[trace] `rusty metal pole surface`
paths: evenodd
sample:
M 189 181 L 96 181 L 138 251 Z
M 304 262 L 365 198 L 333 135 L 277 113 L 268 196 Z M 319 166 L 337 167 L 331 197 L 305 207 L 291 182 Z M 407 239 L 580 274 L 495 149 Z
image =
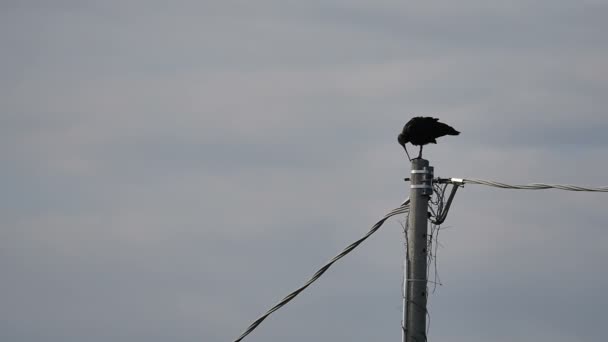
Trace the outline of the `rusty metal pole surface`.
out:
M 405 281 L 406 291 L 406 306 L 404 342 L 426 342 L 427 292 L 427 275 L 428 211 L 428 202 L 432 193 L 433 168 L 429 166 L 429 161 L 422 159 L 413 159 L 411 166 L 410 208 L 408 226 L 407 257 L 407 276 Z

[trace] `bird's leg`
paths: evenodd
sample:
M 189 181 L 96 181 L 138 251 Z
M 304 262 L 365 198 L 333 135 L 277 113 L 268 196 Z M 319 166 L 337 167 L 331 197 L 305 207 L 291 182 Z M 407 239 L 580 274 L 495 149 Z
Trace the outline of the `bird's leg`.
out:
M 423 145 L 420 145 L 419 155 L 418 155 L 417 159 L 421 159 L 422 149 L 423 149 Z
M 408 159 L 411 163 L 411 159 L 408 152 L 406 147 L 405 144 L 403 146 L 406 154 L 408 158 Z

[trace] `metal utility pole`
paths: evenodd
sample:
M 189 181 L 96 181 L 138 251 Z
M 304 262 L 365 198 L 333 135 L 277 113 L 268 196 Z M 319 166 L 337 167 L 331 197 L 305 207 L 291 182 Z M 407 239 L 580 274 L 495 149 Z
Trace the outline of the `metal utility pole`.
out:
M 407 256 L 406 261 L 407 271 L 405 272 L 404 287 L 405 296 L 403 305 L 404 311 L 403 342 L 426 342 L 427 290 L 427 276 L 428 212 L 428 201 L 433 192 L 432 186 L 433 170 L 428 161 L 420 158 L 412 160 L 410 181 L 411 185 L 410 194 L 410 206 L 408 226 Z

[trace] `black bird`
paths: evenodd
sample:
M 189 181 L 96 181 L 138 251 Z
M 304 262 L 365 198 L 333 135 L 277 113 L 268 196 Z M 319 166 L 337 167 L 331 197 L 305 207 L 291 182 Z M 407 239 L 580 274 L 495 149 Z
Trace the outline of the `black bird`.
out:
M 417 158 L 421 158 L 423 145 L 431 143 L 437 144 L 436 138 L 446 135 L 459 135 L 460 133 L 450 126 L 446 124 L 439 122 L 439 119 L 430 117 L 413 117 L 404 127 L 402 133 L 399 134 L 398 139 L 399 144 L 403 146 L 408 157 L 411 160 L 405 146 L 408 142 L 414 145 L 420 145 L 420 150 Z

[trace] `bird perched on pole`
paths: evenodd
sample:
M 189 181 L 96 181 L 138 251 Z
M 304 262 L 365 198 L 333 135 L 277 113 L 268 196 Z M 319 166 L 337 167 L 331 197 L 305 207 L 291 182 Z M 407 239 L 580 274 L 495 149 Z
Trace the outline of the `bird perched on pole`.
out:
M 446 135 L 459 135 L 460 133 L 450 126 L 439 121 L 439 119 L 430 117 L 415 117 L 408 121 L 405 125 L 402 132 L 399 134 L 398 139 L 399 144 L 404 147 L 407 157 L 411 160 L 407 151 L 405 144 L 409 142 L 411 144 L 420 146 L 419 154 L 417 158 L 421 158 L 423 145 L 431 143 L 435 144 L 437 143 L 436 139 Z

